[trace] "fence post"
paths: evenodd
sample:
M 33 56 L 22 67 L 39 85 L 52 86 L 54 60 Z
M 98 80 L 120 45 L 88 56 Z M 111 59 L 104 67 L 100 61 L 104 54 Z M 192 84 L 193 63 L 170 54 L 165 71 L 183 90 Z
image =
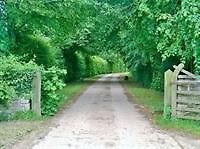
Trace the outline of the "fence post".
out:
M 32 85 L 33 89 L 32 87 L 33 91 L 33 97 L 31 103 L 33 112 L 34 112 L 39 115 L 41 116 L 41 75 L 40 71 L 37 70 L 34 74 L 33 77 L 33 87 Z
M 170 117 L 171 112 L 170 108 L 171 110 L 171 90 L 172 92 L 171 87 L 171 81 L 173 73 L 171 70 L 169 70 L 165 72 L 165 76 L 164 89 L 164 118 Z

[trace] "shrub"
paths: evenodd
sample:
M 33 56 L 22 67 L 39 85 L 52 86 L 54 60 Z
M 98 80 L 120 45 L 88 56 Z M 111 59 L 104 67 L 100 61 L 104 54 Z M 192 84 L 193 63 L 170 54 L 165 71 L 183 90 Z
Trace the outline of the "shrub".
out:
M 48 40 L 49 40 L 48 38 L 37 36 L 28 35 L 20 33 L 16 33 L 17 39 L 16 43 L 16 47 L 13 49 L 13 53 L 17 54 L 18 55 L 26 55 L 24 59 L 27 62 L 33 59 L 33 57 L 35 57 L 35 61 L 38 65 L 42 65 L 46 68 L 53 66 L 56 62 L 56 52 L 57 50 L 51 46 Z
M 57 90 L 58 90 L 62 89 L 65 85 L 63 81 L 65 74 L 66 76 L 66 71 L 58 68 L 56 67 L 52 67 L 48 69 L 43 71 L 42 74 L 42 114 L 50 116 L 55 114 L 56 113 L 58 109 L 58 105 L 62 97 L 58 93 L 57 95 Z
M 3 105 L 7 107 L 9 102 L 11 101 L 15 93 L 14 89 L 12 89 L 14 88 L 9 86 L 4 82 L 0 81 L 0 105 Z
M 84 58 L 86 59 L 85 60 L 86 70 L 85 70 L 87 78 L 88 76 L 92 76 L 100 74 L 107 73 L 109 70 L 108 62 L 102 58 L 98 56 L 88 56 Z
M 29 97 L 31 96 L 32 80 L 32 74 L 35 69 L 39 67 L 32 61 L 31 61 L 28 63 L 24 63 L 19 61 L 19 58 L 18 58 L 14 56 L 9 56 L 7 57 L 3 56 L 1 57 L 0 58 L 0 103 L 1 104 L 5 106 L 14 98 L 14 96 L 31 98 Z
M 27 99 L 31 99 L 32 93 L 32 88 L 33 72 L 37 69 L 41 70 L 42 78 L 42 114 L 45 115 L 53 115 L 57 110 L 59 101 L 61 97 L 55 92 L 60 89 L 65 86 L 64 85 L 63 81 L 66 74 L 66 71 L 58 68 L 56 67 L 51 67 L 45 70 L 42 66 L 38 66 L 35 62 L 31 61 L 27 63 L 23 62 L 20 61 L 20 58 L 13 56 L 7 56 L 9 57 L 2 56 L 4 57 L 0 57 L 0 105 L 3 105 L 4 107 L 8 106 L 9 103 L 17 97 L 24 97 Z

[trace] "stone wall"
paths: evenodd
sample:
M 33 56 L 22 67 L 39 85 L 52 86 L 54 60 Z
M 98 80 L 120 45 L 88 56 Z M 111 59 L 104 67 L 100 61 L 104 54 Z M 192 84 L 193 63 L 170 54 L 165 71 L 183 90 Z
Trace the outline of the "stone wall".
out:
M 19 98 L 20 99 L 16 99 L 11 103 L 10 107 L 10 111 L 13 113 L 17 112 L 18 111 L 27 111 L 31 109 L 31 103 L 29 99 Z

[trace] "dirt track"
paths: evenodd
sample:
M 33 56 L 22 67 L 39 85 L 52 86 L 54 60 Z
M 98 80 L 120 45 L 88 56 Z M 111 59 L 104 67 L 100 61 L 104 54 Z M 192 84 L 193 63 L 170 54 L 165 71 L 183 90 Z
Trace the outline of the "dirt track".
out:
M 118 82 L 118 75 L 114 75 L 106 75 L 94 84 L 89 87 L 78 99 L 71 107 L 63 111 L 63 113 L 57 122 L 57 127 L 53 128 L 47 135 L 46 137 L 40 140 L 36 140 L 37 144 L 32 149 L 105 149 L 109 148 L 114 149 L 184 149 L 200 149 L 200 141 L 194 140 L 164 131 L 158 129 L 152 126 L 151 124 L 133 103 L 129 102 L 124 90 Z

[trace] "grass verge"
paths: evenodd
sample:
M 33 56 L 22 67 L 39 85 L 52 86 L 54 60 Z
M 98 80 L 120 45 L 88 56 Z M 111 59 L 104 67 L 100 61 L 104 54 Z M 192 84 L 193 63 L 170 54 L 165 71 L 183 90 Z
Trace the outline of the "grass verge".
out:
M 134 102 L 144 107 L 145 107 L 147 113 L 151 115 L 150 116 L 154 124 L 157 124 L 160 128 L 172 131 L 175 131 L 179 133 L 184 135 L 186 134 L 188 135 L 189 134 L 194 137 L 200 138 L 200 121 L 188 120 L 178 119 L 174 120 L 168 119 L 164 119 L 162 113 L 163 115 L 163 93 L 159 92 L 156 91 L 151 89 L 145 88 L 139 85 L 136 82 L 132 81 L 128 81 L 130 82 L 125 82 L 123 83 L 127 89 L 129 94 L 131 94 L 133 98 Z
M 61 109 L 68 104 L 72 102 L 73 102 L 74 98 L 75 97 L 82 93 L 90 84 L 90 82 L 88 81 L 78 81 L 80 82 L 76 82 L 68 83 L 65 88 L 60 91 L 59 92 L 60 96 L 61 95 L 65 97 L 63 98 L 62 99 L 59 103 L 59 109 Z

